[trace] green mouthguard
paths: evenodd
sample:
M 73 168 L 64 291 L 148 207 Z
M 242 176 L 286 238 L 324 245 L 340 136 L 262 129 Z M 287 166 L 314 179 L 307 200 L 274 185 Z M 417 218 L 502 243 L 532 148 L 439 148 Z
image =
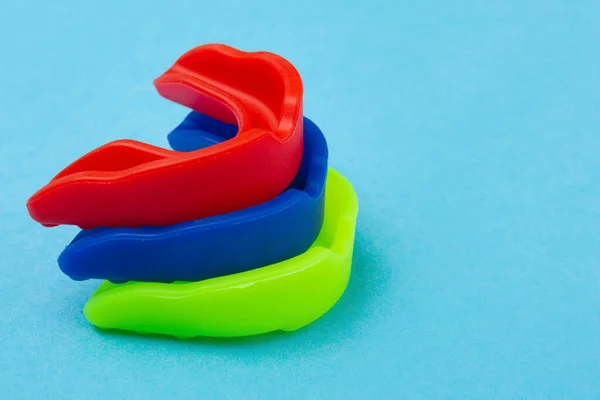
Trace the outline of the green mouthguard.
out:
M 326 313 L 338 300 L 344 292 L 350 276 L 358 205 L 356 193 L 348 180 L 335 170 L 329 169 L 326 186 L 324 222 L 320 234 L 310 249 L 298 256 L 272 265 L 236 274 L 195 282 L 177 282 L 173 284 L 141 282 L 114 284 L 107 281 L 103 282 L 84 307 L 84 313 L 89 322 L 101 328 L 171 335 L 180 338 L 199 336 L 226 337 L 249 336 L 278 330 L 292 331 L 308 325 Z

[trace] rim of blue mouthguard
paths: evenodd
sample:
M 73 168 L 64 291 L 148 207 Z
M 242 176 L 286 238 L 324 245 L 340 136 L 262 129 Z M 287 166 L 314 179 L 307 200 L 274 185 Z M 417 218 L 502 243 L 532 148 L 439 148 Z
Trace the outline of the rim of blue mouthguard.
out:
M 325 186 L 327 175 L 328 151 L 326 140 L 318 127 L 309 118 L 304 118 L 304 148 L 302 164 L 295 179 L 285 191 L 273 200 L 253 207 L 225 214 L 162 227 L 120 228 L 98 228 L 81 231 L 59 256 L 58 263 L 62 271 L 74 280 L 106 279 L 116 283 L 131 281 L 166 282 L 183 281 L 196 281 L 245 271 L 276 263 L 296 256 L 305 252 L 318 236 L 323 221 Z M 167 136 L 171 147 L 178 151 L 192 151 L 232 138 L 237 132 L 237 126 L 224 123 L 197 112 L 192 112 Z

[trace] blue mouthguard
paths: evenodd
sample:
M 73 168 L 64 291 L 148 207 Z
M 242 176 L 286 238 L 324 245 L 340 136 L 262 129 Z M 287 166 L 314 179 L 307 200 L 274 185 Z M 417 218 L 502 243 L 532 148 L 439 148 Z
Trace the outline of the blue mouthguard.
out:
M 118 283 L 129 281 L 165 282 L 184 281 L 195 281 L 242 272 L 279 262 L 304 253 L 316 239 L 323 223 L 325 181 L 327 176 L 328 151 L 326 141 L 320 129 L 309 119 L 304 118 L 304 148 L 302 164 L 297 175 L 288 188 L 275 199 L 253 207 L 225 214 L 162 227 L 122 228 L 98 228 L 81 231 L 59 256 L 58 261 L 61 270 L 74 280 L 105 279 Z M 224 123 L 197 112 L 192 112 L 167 136 L 171 147 L 178 151 L 192 151 L 215 144 L 234 137 L 237 132 L 237 126 Z

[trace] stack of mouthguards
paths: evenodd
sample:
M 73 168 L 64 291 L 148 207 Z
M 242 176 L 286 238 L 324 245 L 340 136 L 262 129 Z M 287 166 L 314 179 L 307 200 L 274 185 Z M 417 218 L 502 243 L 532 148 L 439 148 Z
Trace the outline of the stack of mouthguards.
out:
M 269 52 L 244 52 L 225 45 L 211 44 L 191 49 L 154 82 L 160 95 L 193 110 L 168 136 L 170 150 L 131 140 L 118 140 L 99 147 L 70 164 L 30 198 L 26 206 L 32 218 L 45 226 L 76 225 L 82 229 L 57 259 L 61 270 L 74 280 L 105 279 L 83 308 L 88 321 L 100 328 L 171 335 L 181 338 L 200 336 L 231 337 L 253 335 L 278 330 L 291 331 L 306 326 L 326 313 L 343 294 L 350 276 L 358 202 L 352 185 L 338 172 L 328 167 L 328 143 L 317 125 L 303 115 L 303 87 L 300 75 L 288 61 Z

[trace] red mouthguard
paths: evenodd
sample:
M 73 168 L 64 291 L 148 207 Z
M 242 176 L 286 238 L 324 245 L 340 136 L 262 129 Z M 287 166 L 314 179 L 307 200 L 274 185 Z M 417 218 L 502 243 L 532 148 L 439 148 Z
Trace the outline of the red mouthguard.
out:
M 118 140 L 95 149 L 68 166 L 29 199 L 27 206 L 31 217 L 45 226 L 71 224 L 86 229 L 102 226 L 119 227 L 162 226 L 229 212 L 263 203 L 276 197 L 290 184 L 299 169 L 303 148 L 302 81 L 296 69 L 286 60 L 274 54 L 265 52 L 245 52 L 223 45 L 203 45 L 183 55 L 173 66 L 154 82 L 158 92 L 166 98 L 224 122 L 238 124 L 239 130 L 235 137 L 222 143 L 188 153 L 177 152 L 131 140 Z

